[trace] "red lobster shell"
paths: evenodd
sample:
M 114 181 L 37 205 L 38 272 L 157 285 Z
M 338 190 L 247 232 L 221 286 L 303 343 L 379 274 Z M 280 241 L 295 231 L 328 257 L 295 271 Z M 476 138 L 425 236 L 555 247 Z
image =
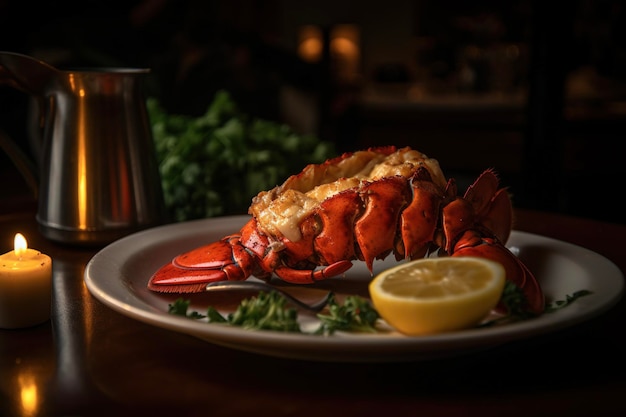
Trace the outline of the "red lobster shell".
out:
M 320 164 L 307 166 L 302 172 L 289 178 L 281 185 L 256 195 L 249 210 L 252 218 L 238 233 L 177 256 L 153 275 L 147 285 L 150 290 L 160 292 L 202 292 L 208 282 L 224 280 L 243 280 L 253 276 L 268 280 L 274 273 L 283 280 L 295 283 L 310 283 L 341 274 L 350 268 L 353 260 L 364 261 L 371 272 L 375 259 L 383 259 L 392 253 L 397 260 L 423 257 L 435 248 L 451 256 L 478 256 L 492 259 L 504 264 L 508 279 L 522 289 L 527 299 L 527 311 L 539 314 L 544 310 L 545 300 L 540 285 L 525 265 L 504 246 L 509 237 L 512 226 L 512 205 L 506 189 L 500 188 L 498 178 L 492 170 L 485 170 L 461 198 L 457 196 L 457 187 L 454 179 L 446 180 L 437 161 L 413 149 L 388 146 L 348 153 Z

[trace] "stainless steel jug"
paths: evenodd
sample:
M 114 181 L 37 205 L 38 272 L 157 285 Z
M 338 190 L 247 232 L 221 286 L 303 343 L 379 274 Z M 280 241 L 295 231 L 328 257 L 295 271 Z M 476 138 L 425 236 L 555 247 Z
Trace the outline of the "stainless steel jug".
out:
M 61 70 L 28 56 L 9 52 L 0 52 L 0 81 L 31 95 L 39 104 L 39 117 L 41 132 L 39 171 L 38 206 L 37 219 L 41 232 L 51 240 L 73 244 L 105 244 L 136 231 L 166 222 L 166 214 L 150 124 L 142 88 L 142 80 L 149 69 L 101 68 L 74 70 Z

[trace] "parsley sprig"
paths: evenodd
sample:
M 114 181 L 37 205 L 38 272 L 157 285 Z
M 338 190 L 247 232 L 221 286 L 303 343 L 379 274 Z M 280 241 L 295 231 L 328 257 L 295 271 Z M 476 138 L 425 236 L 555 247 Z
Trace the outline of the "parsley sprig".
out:
M 592 292 L 587 290 L 579 290 L 572 294 L 568 294 L 565 300 L 558 300 L 546 305 L 545 313 L 551 313 L 561 309 L 570 305 L 576 300 L 581 297 L 586 296 L 592 294 Z
M 522 289 L 511 282 L 507 280 L 500 300 L 507 311 L 506 315 L 486 322 L 480 325 L 480 327 L 485 327 L 500 323 L 527 320 L 538 316 L 530 312 L 525 308 L 527 301 Z M 543 314 L 549 314 L 566 307 L 570 305 L 579 298 L 592 294 L 592 292 L 587 290 L 580 290 L 566 296 L 566 300 L 557 300 L 550 303 L 546 303 Z
M 270 330 L 303 333 L 299 325 L 297 310 L 289 306 L 288 301 L 284 296 L 275 291 L 264 292 L 260 291 L 258 295 L 242 300 L 235 311 L 224 316 L 212 306 L 208 307 L 206 315 L 193 311 L 189 311 L 190 301 L 180 298 L 169 304 L 168 313 L 195 319 L 207 318 L 209 323 L 223 323 L 251 330 Z M 376 332 L 375 325 L 379 316 L 377 312 L 367 300 L 358 296 L 348 296 L 341 305 L 332 293 L 330 299 L 324 312 L 317 314 L 321 326 L 312 333 L 318 335 L 331 335 L 338 331 L 363 332 Z
M 231 94 L 226 91 L 218 91 L 204 113 L 198 116 L 182 115 L 169 113 L 156 98 L 148 98 L 147 104 L 166 207 L 173 221 L 181 221 L 234 214 L 245 214 L 253 197 L 262 190 L 268 190 L 283 182 L 288 176 L 310 163 L 319 163 L 337 155 L 334 143 L 309 134 L 299 134 L 286 124 L 254 117 L 241 111 Z
M 322 322 L 320 326 L 314 333 L 317 334 L 330 335 L 337 331 L 346 331 L 365 332 L 372 333 L 376 332 L 375 324 L 379 317 L 378 313 L 368 301 L 358 296 L 347 296 L 343 304 L 338 304 L 332 296 L 328 306 L 328 311 L 326 314 L 322 313 L 317 314 L 318 319 Z
M 230 314 L 226 317 L 222 316 L 215 308 L 209 306 L 207 314 L 210 322 L 225 322 L 235 326 L 239 326 L 249 330 L 272 330 L 288 332 L 300 332 L 300 326 L 297 319 L 297 309 L 287 306 L 287 299 L 277 292 L 272 291 L 268 293 L 262 291 L 257 296 L 242 300 L 235 312 Z

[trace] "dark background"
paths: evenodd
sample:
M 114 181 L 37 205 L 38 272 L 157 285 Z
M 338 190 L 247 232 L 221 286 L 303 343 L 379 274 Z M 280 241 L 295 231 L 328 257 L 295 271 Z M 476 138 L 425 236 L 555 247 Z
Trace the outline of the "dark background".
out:
M 389 0 L 384 2 L 314 1 L 179 1 L 157 0 L 135 1 L 71 1 L 47 2 L 0 0 L 0 50 L 25 53 L 61 68 L 111 66 L 144 67 L 152 69 L 145 93 L 159 99 L 168 112 L 197 115 L 205 111 L 217 89 L 228 89 L 242 109 L 251 115 L 288 123 L 301 133 L 312 133 L 336 143 L 339 152 L 380 144 L 410 145 L 439 160 L 447 176 L 455 176 L 466 186 L 485 168 L 494 167 L 512 193 L 515 205 L 622 223 L 621 196 L 626 169 L 620 152 L 626 131 L 626 61 L 624 7 L 618 0 L 556 2 L 534 1 Z M 316 24 L 327 37 L 338 23 L 357 26 L 360 38 L 357 72 L 342 75 L 337 60 L 325 53 L 317 62 L 304 62 L 297 53 L 299 27 Z M 27 96 L 5 85 L 0 85 L 0 128 L 27 152 Z M 0 172 L 3 197 L 19 194 L 26 188 L 7 155 L 0 151 Z

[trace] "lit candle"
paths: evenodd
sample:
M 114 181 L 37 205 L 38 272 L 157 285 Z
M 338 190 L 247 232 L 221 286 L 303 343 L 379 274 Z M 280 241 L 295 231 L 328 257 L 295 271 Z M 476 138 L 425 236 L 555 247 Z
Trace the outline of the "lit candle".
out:
M 0 256 L 0 328 L 10 329 L 33 326 L 44 322 L 50 318 L 52 275 L 52 263 L 50 257 L 36 250 L 28 248 L 25 237 L 19 233 L 15 235 L 14 250 Z

